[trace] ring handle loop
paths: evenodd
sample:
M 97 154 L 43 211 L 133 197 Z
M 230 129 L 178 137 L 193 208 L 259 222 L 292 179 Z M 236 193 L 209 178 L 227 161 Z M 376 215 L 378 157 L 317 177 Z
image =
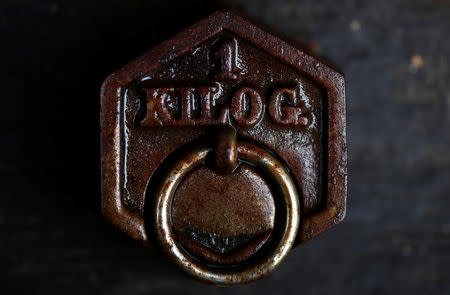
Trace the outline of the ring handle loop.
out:
M 273 252 L 263 258 L 259 261 L 240 270 L 229 272 L 222 269 L 213 269 L 202 264 L 190 257 L 176 241 L 171 224 L 171 209 L 172 199 L 178 185 L 186 174 L 197 166 L 203 164 L 208 155 L 212 152 L 212 148 L 208 146 L 199 146 L 188 151 L 176 161 L 162 182 L 156 193 L 155 204 L 154 223 L 157 241 L 169 257 L 182 269 L 195 278 L 217 285 L 229 285 L 247 283 L 265 277 L 275 269 L 286 256 L 294 243 L 300 223 L 300 210 L 299 197 L 294 183 L 286 167 L 270 153 L 261 147 L 246 141 L 237 142 L 238 159 L 250 163 L 262 169 L 278 185 L 286 207 L 286 215 L 285 222 L 278 241 L 274 241 L 276 245 Z

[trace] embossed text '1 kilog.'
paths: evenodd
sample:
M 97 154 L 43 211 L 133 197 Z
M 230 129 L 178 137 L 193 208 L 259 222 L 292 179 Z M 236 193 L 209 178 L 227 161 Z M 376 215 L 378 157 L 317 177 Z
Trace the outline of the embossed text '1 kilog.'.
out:
M 185 271 L 197 278 L 220 285 L 243 283 L 258 279 L 270 273 L 287 254 L 292 246 L 309 240 L 340 221 L 345 216 L 346 190 L 346 160 L 344 82 L 342 75 L 309 55 L 229 11 L 220 11 L 190 27 L 108 77 L 102 88 L 102 188 L 103 212 L 107 219 L 134 238 L 148 244 L 154 242 Z

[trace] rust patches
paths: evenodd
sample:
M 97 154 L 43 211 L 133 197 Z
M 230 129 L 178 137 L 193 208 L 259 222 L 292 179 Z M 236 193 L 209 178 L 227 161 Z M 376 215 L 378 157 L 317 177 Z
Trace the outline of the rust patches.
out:
M 274 249 L 282 239 L 285 247 L 308 241 L 343 219 L 346 211 L 347 176 L 345 104 L 345 81 L 341 74 L 322 62 L 230 11 L 219 11 L 168 40 L 109 76 L 102 85 L 101 100 L 102 183 L 102 208 L 104 216 L 112 223 L 135 239 L 147 244 L 154 240 L 163 241 L 161 231 L 168 231 L 172 235 L 161 248 L 172 257 L 176 250 L 192 252 L 186 257 L 180 257 L 175 262 L 195 276 L 215 284 L 247 282 L 267 275 L 282 259 L 276 258 L 287 254 L 285 250 L 275 249 L 273 253 L 262 253 L 263 249 Z M 235 257 L 214 253 L 183 235 L 186 229 L 191 225 L 201 232 L 223 238 L 248 234 L 263 237 L 262 233 L 271 233 L 270 238 L 257 240 L 234 249 Z M 287 223 L 294 221 L 300 224 L 299 230 L 290 231 L 290 238 L 280 239 L 280 228 L 273 220 L 273 209 L 283 203 L 274 201 L 280 189 L 286 197 L 298 191 L 298 206 L 287 199 L 285 206 Z M 237 271 L 219 277 L 217 272 L 203 270 L 201 262 L 190 260 L 191 254 L 208 264 L 238 264 Z M 261 178 L 265 185 L 251 185 L 241 172 L 245 165 L 255 166 L 246 174 Z M 154 203 L 158 195 L 172 194 L 173 203 Z M 254 257 L 260 257 L 257 268 L 249 269 L 244 265 Z M 232 211 L 233 223 L 219 217 L 225 209 Z M 411 68 L 418 69 L 424 65 L 420 58 L 412 57 Z M 209 205 L 195 198 L 214 196 L 216 202 Z M 189 181 L 200 169 L 204 181 Z M 286 185 L 283 170 L 294 185 Z M 173 211 L 171 216 L 160 215 L 168 208 Z M 173 224 L 160 225 L 164 220 L 172 220 Z M 154 220 L 154 227 L 145 226 L 150 220 Z M 222 177 L 223 185 L 212 180 Z M 180 155 L 186 156 L 178 162 Z

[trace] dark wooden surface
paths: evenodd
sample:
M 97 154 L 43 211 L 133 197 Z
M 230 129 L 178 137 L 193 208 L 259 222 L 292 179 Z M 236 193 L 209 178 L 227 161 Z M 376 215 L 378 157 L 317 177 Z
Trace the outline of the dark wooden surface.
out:
M 143 247 L 115 230 L 103 220 L 100 212 L 99 165 L 99 91 L 102 80 L 108 74 L 213 9 L 208 1 L 40 1 L 13 0 L 0 3 L 1 152 L 0 259 L 1 294 L 196 294 L 200 292 L 211 294 L 271 294 L 280 292 L 308 294 L 450 294 L 450 87 L 450 0 L 308 1 L 262 1 L 236 0 L 250 15 L 295 40 L 309 40 L 320 46 L 319 53 L 337 63 L 346 75 L 347 91 L 349 165 L 349 192 L 348 213 L 344 222 L 312 241 L 295 249 L 277 271 L 265 280 L 246 286 L 224 289 L 203 285 L 185 276 L 156 251 Z

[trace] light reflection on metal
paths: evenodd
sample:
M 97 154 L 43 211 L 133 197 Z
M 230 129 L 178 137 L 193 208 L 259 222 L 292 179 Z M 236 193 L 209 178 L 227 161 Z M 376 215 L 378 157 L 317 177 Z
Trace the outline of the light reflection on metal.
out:
M 161 248 L 185 271 L 196 278 L 218 285 L 226 285 L 247 283 L 264 277 L 274 270 L 286 256 L 293 245 L 298 231 L 300 219 L 300 208 L 299 197 L 294 183 L 285 166 L 266 150 L 254 144 L 244 141 L 238 141 L 237 146 L 238 159 L 249 163 L 263 170 L 273 180 L 282 194 L 276 197 L 281 198 L 285 208 L 276 208 L 281 212 L 285 212 L 281 227 L 277 232 L 279 238 L 274 241 L 273 250 L 265 252 L 263 257 L 248 266 L 228 271 L 221 268 L 209 267 L 192 258 L 177 242 L 172 230 L 171 215 L 172 198 L 178 185 L 186 174 L 199 165 L 203 164 L 213 149 L 208 146 L 200 146 L 188 151 L 176 161 L 165 177 L 155 196 L 155 219 L 154 224 L 157 239 Z

